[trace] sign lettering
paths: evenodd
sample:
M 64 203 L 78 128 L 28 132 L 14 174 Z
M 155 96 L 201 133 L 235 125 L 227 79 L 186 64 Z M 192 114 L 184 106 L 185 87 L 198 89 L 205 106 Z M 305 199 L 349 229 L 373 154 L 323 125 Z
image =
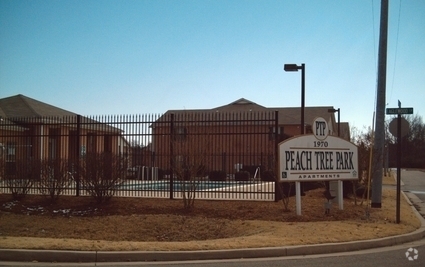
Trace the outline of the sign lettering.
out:
M 386 114 L 389 115 L 407 114 L 413 114 L 413 108 L 387 108 L 386 110 Z
M 326 123 L 322 121 L 316 121 L 316 131 L 317 135 L 324 136 L 325 136 Z
M 337 161 L 336 169 L 341 170 L 354 169 L 353 158 L 354 152 L 336 152 L 336 163 Z
M 311 151 L 286 151 L 286 165 L 285 169 L 288 170 L 311 170 L 312 166 L 311 161 L 312 163 L 312 160 L 311 155 L 312 155 Z
M 313 132 L 317 139 L 320 140 L 325 140 L 329 133 L 327 122 L 322 118 L 317 118 L 313 123 Z

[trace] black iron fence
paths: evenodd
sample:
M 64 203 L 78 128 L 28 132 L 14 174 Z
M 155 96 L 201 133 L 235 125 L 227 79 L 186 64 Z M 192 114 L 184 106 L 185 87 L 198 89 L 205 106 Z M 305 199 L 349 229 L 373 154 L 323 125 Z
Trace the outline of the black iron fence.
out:
M 245 113 L 233 112 L 229 113 L 215 112 L 178 111 L 161 115 L 101 116 L 87 117 L 79 116 L 38 118 L 13 118 L 3 119 L 0 123 L 0 191 L 4 193 L 21 194 L 45 194 L 53 197 L 61 194 L 74 195 L 92 195 L 100 192 L 117 196 L 181 198 L 184 191 L 193 190 L 197 199 L 224 199 L 275 200 L 275 177 L 277 166 L 277 144 L 284 138 L 280 131 L 277 112 L 251 112 Z

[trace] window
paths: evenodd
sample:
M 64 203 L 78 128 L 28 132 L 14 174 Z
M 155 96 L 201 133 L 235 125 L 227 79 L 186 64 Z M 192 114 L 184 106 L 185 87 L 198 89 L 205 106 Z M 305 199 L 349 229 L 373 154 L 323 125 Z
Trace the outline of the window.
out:
M 269 130 L 269 140 L 275 140 L 276 132 L 276 127 L 270 127 Z M 284 135 L 284 128 L 285 127 L 281 126 L 277 128 L 277 132 L 278 140 L 282 138 L 279 138 Z
M 5 169 L 5 175 L 15 175 L 16 173 L 16 143 L 14 142 L 7 142 L 5 149 L 6 156 Z
M 104 138 L 104 152 L 107 153 L 112 153 L 112 136 L 110 135 L 105 135 Z
M 186 139 L 187 135 L 187 128 L 183 127 L 176 127 L 174 133 L 174 140 L 177 141 L 182 141 Z
M 48 149 L 48 159 L 53 160 L 58 158 L 59 154 L 60 150 L 59 152 L 60 145 L 59 147 L 60 135 L 60 129 L 54 128 L 50 128 L 49 130 Z
M 305 130 L 306 134 L 312 134 L 313 133 L 312 126 L 311 125 L 307 125 L 306 128 L 306 132 Z
M 5 150 L 6 152 L 6 148 L 1 142 L 0 144 L 0 159 L 3 158 L 6 153 Z
M 96 143 L 96 134 L 94 133 L 88 133 L 87 138 L 87 153 L 95 153 L 97 152 Z
M 6 146 L 6 161 L 9 162 L 15 162 L 16 158 L 16 143 L 12 142 L 8 142 Z

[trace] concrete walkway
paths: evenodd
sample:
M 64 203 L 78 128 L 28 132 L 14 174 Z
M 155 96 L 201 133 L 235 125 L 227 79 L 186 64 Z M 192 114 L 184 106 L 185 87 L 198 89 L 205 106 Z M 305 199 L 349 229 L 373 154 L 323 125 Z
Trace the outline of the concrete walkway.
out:
M 381 247 L 392 246 L 414 241 L 419 240 L 425 237 L 425 220 L 415 208 L 415 206 L 425 210 L 425 204 L 416 195 L 407 192 L 402 194 L 411 206 L 418 217 L 421 221 L 421 227 L 417 230 L 411 233 L 391 237 L 369 240 L 338 243 L 331 243 L 311 245 L 262 248 L 226 250 L 200 251 L 173 251 L 169 252 L 161 251 L 122 251 L 118 252 L 96 251 L 72 251 L 50 250 L 18 250 L 0 249 L 0 261 L 41 262 L 113 262 L 162 261 L 206 260 L 219 259 L 228 259 L 249 258 L 290 256 L 320 254 L 354 251 Z

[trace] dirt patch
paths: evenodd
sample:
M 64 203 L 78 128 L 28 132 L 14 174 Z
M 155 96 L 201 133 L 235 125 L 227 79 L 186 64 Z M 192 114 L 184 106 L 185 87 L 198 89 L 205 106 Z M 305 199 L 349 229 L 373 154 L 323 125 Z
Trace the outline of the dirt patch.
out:
M 395 190 L 383 190 L 382 209 L 369 209 L 370 216 L 366 218 L 366 205 L 354 205 L 354 199 L 344 199 L 344 210 L 339 210 L 335 203 L 330 214 L 325 215 L 323 189 L 317 189 L 306 193 L 302 198 L 302 216 L 295 215 L 295 198 L 290 199 L 290 212 L 284 212 L 282 202 L 224 201 L 196 201 L 193 211 L 185 211 L 181 200 L 135 198 L 113 198 L 108 204 L 98 205 L 90 197 L 70 197 L 62 196 L 57 203 L 51 204 L 48 199 L 40 196 L 28 196 L 21 201 L 11 201 L 11 195 L 0 195 L 0 248 L 57 249 L 90 250 L 174 250 L 217 249 L 293 245 L 349 241 L 389 236 L 410 232 L 420 227 L 420 223 L 407 203 L 403 199 L 401 213 L 401 224 L 395 224 Z

